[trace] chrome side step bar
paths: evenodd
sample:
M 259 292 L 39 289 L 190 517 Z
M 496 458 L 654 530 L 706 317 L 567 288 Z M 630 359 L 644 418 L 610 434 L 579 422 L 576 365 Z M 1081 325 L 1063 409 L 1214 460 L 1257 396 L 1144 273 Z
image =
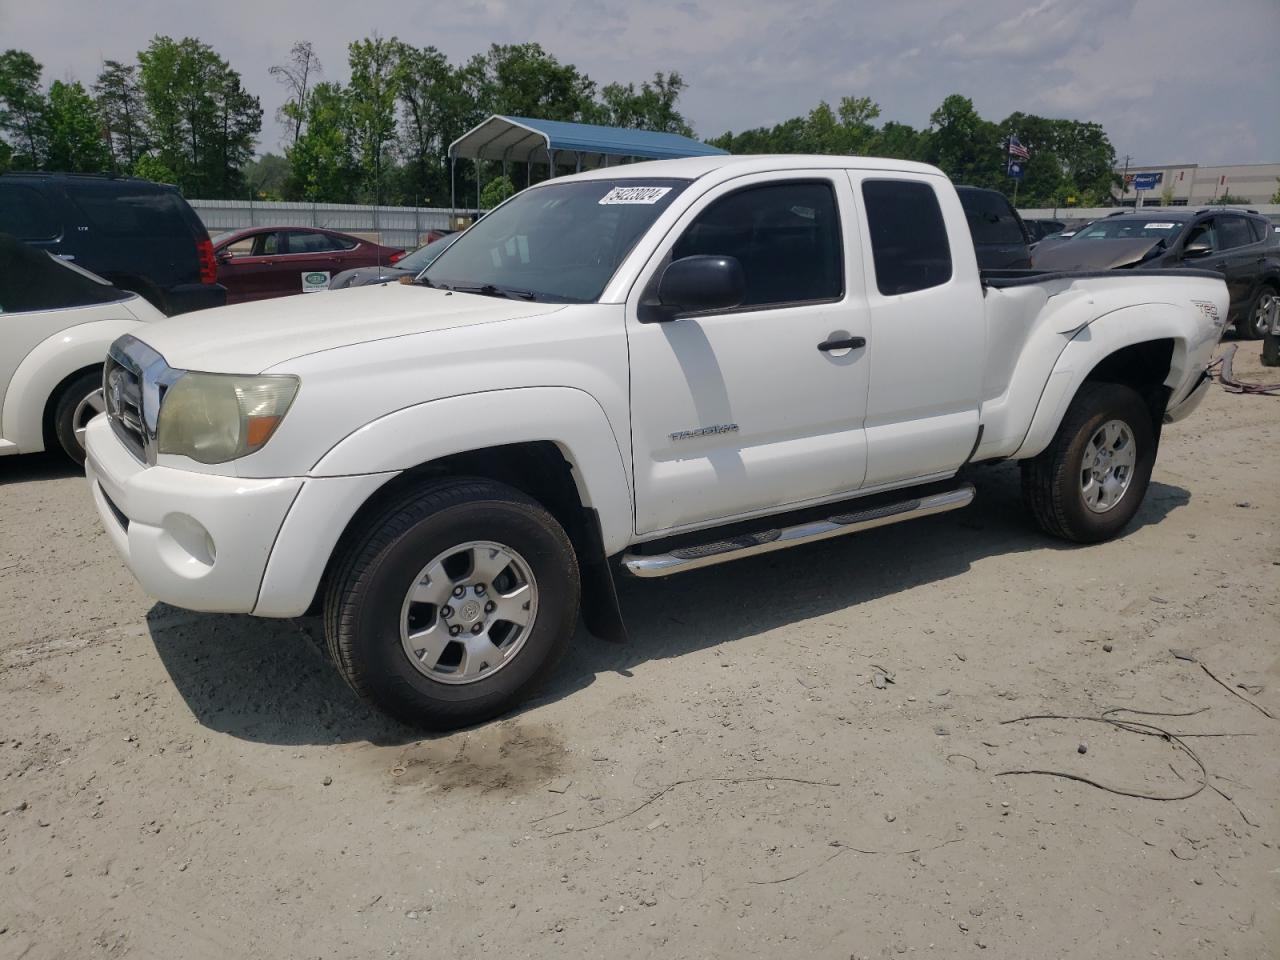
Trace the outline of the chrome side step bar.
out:
M 973 500 L 976 491 L 971 484 L 965 483 L 953 490 L 889 504 L 841 513 L 827 518 L 782 528 L 765 530 L 708 543 L 674 549 L 666 553 L 650 555 L 627 552 L 622 559 L 623 568 L 634 575 L 647 578 L 665 576 L 891 524 L 962 508 Z

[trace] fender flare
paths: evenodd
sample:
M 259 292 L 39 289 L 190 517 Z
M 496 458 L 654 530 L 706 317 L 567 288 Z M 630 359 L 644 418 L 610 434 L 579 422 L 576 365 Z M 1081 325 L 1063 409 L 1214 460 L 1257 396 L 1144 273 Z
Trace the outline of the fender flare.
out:
M 1192 352 L 1205 335 L 1202 323 L 1188 306 L 1169 303 L 1146 303 L 1111 311 L 1078 330 L 1062 351 L 1046 381 L 1027 432 L 1013 459 L 1025 459 L 1035 456 L 1047 448 L 1080 387 L 1096 367 L 1108 356 L 1126 347 L 1155 340 L 1173 340 L 1173 352 L 1169 372 L 1163 382 L 1174 390 L 1191 380 Z M 1215 342 L 1218 329 L 1214 327 Z
M 139 320 L 116 318 L 82 323 L 56 332 L 35 346 L 19 364 L 8 384 L 0 413 L 0 436 L 15 443 L 22 454 L 45 450 L 44 415 L 53 392 L 62 381 L 77 371 L 104 363 L 109 345 L 121 335 L 135 332 L 144 324 Z
M 310 476 L 323 477 L 398 473 L 447 456 L 516 443 L 546 441 L 554 443 L 569 464 L 583 505 L 599 514 L 603 547 L 607 556 L 622 550 L 631 540 L 633 512 L 631 488 L 616 434 L 598 400 L 579 388 L 547 386 L 487 391 L 433 400 L 392 412 L 359 428 L 331 448 L 311 467 Z

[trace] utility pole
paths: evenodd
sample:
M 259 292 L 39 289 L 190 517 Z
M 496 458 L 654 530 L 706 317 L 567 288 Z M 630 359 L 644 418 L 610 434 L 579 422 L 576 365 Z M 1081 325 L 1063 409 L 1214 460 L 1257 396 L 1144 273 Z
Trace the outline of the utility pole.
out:
M 1122 179 L 1122 189 L 1121 206 L 1128 192 L 1128 186 L 1127 171 L 1132 158 L 1129 154 L 1123 157 L 1124 165 Z

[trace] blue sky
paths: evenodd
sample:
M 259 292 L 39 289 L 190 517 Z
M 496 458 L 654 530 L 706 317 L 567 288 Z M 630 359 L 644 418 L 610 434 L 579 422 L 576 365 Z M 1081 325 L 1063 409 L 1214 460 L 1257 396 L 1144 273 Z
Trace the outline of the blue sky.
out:
M 953 91 L 969 95 L 985 118 L 998 120 L 1015 110 L 1102 122 L 1118 151 L 1142 163 L 1280 162 L 1280 0 L 897 0 L 890 2 L 807 0 L 464 0 L 343 2 L 275 0 L 116 0 L 0 0 L 0 46 L 27 48 L 45 65 L 47 78 L 93 79 L 103 58 L 131 59 L 153 34 L 194 35 L 217 48 L 241 73 L 249 90 L 262 97 L 266 118 L 260 149 L 278 149 L 280 131 L 272 118 L 283 94 L 267 74 L 268 65 L 282 61 L 294 39 L 312 40 L 331 79 L 345 80 L 345 44 L 376 31 L 418 45 L 433 44 L 457 61 L 495 42 L 537 41 L 563 60 L 574 62 L 599 83 L 642 80 L 657 70 L 678 69 L 690 85 L 681 107 L 701 136 L 771 124 L 845 95 L 868 96 L 882 105 L 882 118 L 924 126 L 932 109 Z

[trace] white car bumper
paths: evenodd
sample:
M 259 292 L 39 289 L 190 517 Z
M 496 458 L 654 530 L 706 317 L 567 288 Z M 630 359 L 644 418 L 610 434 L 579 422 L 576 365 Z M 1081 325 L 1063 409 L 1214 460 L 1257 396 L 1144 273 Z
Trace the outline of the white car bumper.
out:
M 216 476 L 140 464 L 114 434 L 105 416 L 91 422 L 86 433 L 86 474 L 102 520 L 110 538 L 145 591 L 153 597 L 174 605 L 198 611 L 244 613 L 253 611 L 273 545 L 293 502 L 305 483 L 301 478 L 255 479 Z

